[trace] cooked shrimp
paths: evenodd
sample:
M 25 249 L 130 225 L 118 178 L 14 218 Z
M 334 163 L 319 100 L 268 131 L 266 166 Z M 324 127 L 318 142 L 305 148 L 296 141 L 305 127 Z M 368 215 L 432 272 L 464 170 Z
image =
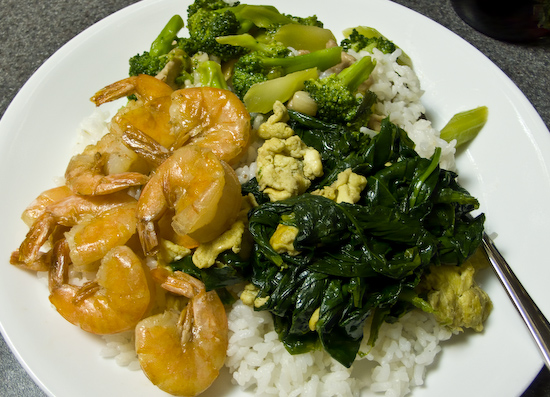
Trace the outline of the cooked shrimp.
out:
M 169 109 L 171 104 L 171 95 L 173 91 L 171 87 L 157 78 L 147 75 L 131 76 L 116 82 L 98 91 L 91 99 L 97 106 L 121 98 L 132 95 L 136 95 L 137 101 L 131 101 L 114 116 L 111 122 L 111 129 L 121 134 L 127 128 L 128 124 L 133 125 L 162 145 L 168 148 L 175 142 L 175 136 L 171 130 Z
M 161 165 L 172 153 L 172 152 L 149 136 L 132 125 L 128 125 L 123 134 L 122 138 L 125 144 L 155 168 Z
M 210 149 L 222 160 L 234 166 L 246 151 L 250 143 L 251 135 L 250 115 L 241 100 L 230 91 L 211 87 L 196 87 L 177 90 L 172 95 L 172 103 L 170 109 L 171 122 L 177 139 L 173 147 L 177 148 L 185 144 L 193 144 Z
M 226 163 L 218 159 L 210 150 L 191 145 L 186 145 L 176 151 L 160 165 L 143 190 L 139 199 L 137 212 L 138 224 L 138 232 L 145 254 L 149 255 L 156 252 L 159 244 L 156 224 L 166 211 L 170 209 L 175 211 L 172 221 L 172 227 L 178 235 L 186 235 L 200 242 L 210 241 L 227 229 L 237 216 L 241 203 L 241 187 L 234 170 Z
M 171 274 L 164 270 L 154 269 L 153 275 L 167 291 L 190 298 L 188 305 L 180 312 L 175 309 L 169 309 L 162 313 L 141 320 L 135 328 L 136 350 L 141 367 L 150 381 L 164 391 L 177 396 L 196 396 L 208 388 L 217 377 L 226 357 L 228 341 L 228 327 L 226 313 L 223 305 L 215 291 L 206 292 L 203 283 L 189 275 L 178 271 Z
M 85 218 L 64 234 L 70 249 L 70 255 L 74 268 L 80 271 L 92 271 L 97 270 L 98 263 L 96 262 L 102 259 L 110 249 L 116 246 L 126 244 L 137 231 L 137 220 L 136 216 L 137 202 L 130 202 Z
M 124 144 L 121 133 L 110 132 L 105 135 L 95 144 L 87 146 L 83 152 L 72 157 L 67 167 L 65 174 L 66 183 L 74 193 L 85 195 L 100 195 L 113 193 L 134 186 L 144 185 L 148 179 L 148 171 L 147 167 L 141 158 Z
M 211 149 L 218 157 L 232 165 L 237 163 L 248 147 L 251 133 L 250 115 L 241 100 L 234 94 L 227 90 L 209 87 L 201 87 L 187 88 L 174 91 L 165 83 L 151 76 L 139 75 L 120 80 L 100 90 L 91 99 L 97 106 L 122 97 L 134 94 L 139 100 L 131 101 L 115 115 L 111 123 L 112 128 L 122 133 L 133 126 L 172 152 L 185 144 L 194 144 Z
M 33 223 L 42 215 L 47 207 L 73 194 L 73 193 L 66 185 L 49 189 L 43 192 L 35 199 L 31 203 L 22 213 L 21 218 L 28 227 L 32 227 Z M 48 271 L 50 266 L 51 260 L 50 252 L 37 252 L 32 258 L 25 261 L 20 261 L 20 250 L 15 250 L 10 257 L 10 263 L 28 270 L 37 271 Z M 58 239 L 67 229 L 62 227 L 58 227 L 53 229 L 50 234 L 55 234 L 54 241 Z
M 44 211 L 47 206 L 52 204 L 73 194 L 70 188 L 65 185 L 48 189 L 43 192 L 27 206 L 21 217 L 27 226 L 31 227 L 36 220 Z
M 122 192 L 103 196 L 86 196 L 72 195 L 47 206 L 42 213 L 32 225 L 24 240 L 17 251 L 12 254 L 11 263 L 33 269 L 39 267 L 47 258 L 41 249 L 48 240 L 58 226 L 72 227 L 82 222 L 92 222 L 93 226 L 89 231 L 75 231 L 69 238 L 73 247 L 83 246 L 75 251 L 75 261 L 81 266 L 87 265 L 84 259 L 93 260 L 98 259 L 93 251 L 84 245 L 95 240 L 93 248 L 98 249 L 102 246 L 102 254 L 114 246 L 124 244 L 135 233 L 136 227 L 135 221 L 131 223 L 136 207 L 137 200 Z M 118 222 L 118 215 L 126 223 Z M 110 224 L 109 228 L 102 231 L 101 228 Z M 94 224 L 92 219 L 100 219 Z M 100 228 L 94 227 L 100 224 Z
M 147 272 L 150 271 L 144 265 L 139 257 L 127 246 L 119 246 L 110 250 L 102 260 L 96 276 L 96 280 L 79 286 L 69 284 L 68 275 L 68 268 L 70 264 L 68 244 L 63 240 L 59 240 L 56 245 L 49 278 L 50 300 L 57 310 L 66 320 L 88 332 L 96 334 L 111 334 L 130 330 L 141 320 L 150 308 L 151 300 L 151 295 Z

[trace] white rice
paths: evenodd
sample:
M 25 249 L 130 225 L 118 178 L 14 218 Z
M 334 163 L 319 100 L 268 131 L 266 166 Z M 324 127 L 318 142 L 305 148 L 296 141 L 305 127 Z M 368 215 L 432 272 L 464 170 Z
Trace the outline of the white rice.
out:
M 105 342 L 105 347 L 100 351 L 100 355 L 105 358 L 109 358 L 114 359 L 119 366 L 126 367 L 131 370 L 141 370 L 135 349 L 135 339 L 134 330 L 112 335 L 106 335 L 102 336 Z
M 361 349 L 361 354 L 351 368 L 347 369 L 321 350 L 299 355 L 290 355 L 279 340 L 273 326 L 271 315 L 266 312 L 258 312 L 238 301 L 228 313 L 230 338 L 226 365 L 232 374 L 234 383 L 258 396 L 320 396 L 359 396 L 364 389 L 390 397 L 400 397 L 409 394 L 413 388 L 423 385 L 427 369 L 441 349 L 439 343 L 450 338 L 451 334 L 447 329 L 437 324 L 433 316 L 419 311 L 410 312 L 393 324 L 383 324 L 376 344 L 372 348 L 366 345 L 369 324 L 365 324 L 365 336 Z M 454 170 L 454 142 L 448 143 L 439 138 L 439 132 L 434 129 L 429 121 L 420 117 L 426 112 L 420 100 L 423 93 L 418 78 L 411 69 L 396 62 L 401 50 L 391 54 L 383 54 L 376 50 L 373 56 L 378 62 L 373 72 L 375 83 L 369 88 L 378 95 L 380 102 L 376 106 L 376 114 L 390 115 L 390 120 L 407 131 L 421 156 L 430 157 L 437 146 L 442 147 L 441 167 Z M 134 337 L 132 331 L 116 335 L 104 336 L 105 346 L 101 352 L 102 357 L 114 359 L 120 365 L 138 371 L 139 365 L 134 347 Z M 107 131 L 108 113 L 97 110 L 81 124 L 81 132 L 76 151 L 80 151 L 85 145 L 95 142 Z M 257 147 L 253 146 L 237 169 L 240 181 L 245 182 L 256 175 L 255 158 Z M 255 128 L 264 118 L 256 117 Z
M 437 323 L 434 317 L 419 311 L 414 311 L 407 314 L 394 324 L 383 324 L 377 341 L 372 348 L 367 345 L 370 323 L 365 324 L 365 336 L 360 351 L 364 354 L 348 369 L 320 350 L 294 356 L 287 352 L 274 329 L 271 315 L 266 312 L 256 312 L 250 307 L 238 301 L 228 314 L 230 335 L 228 354 L 226 365 L 232 374 L 235 383 L 258 396 L 318 396 L 322 397 L 337 396 L 360 396 L 362 389 L 388 396 L 404 396 L 411 392 L 412 388 L 423 384 L 427 366 L 431 365 L 440 349 L 439 343 L 450 338 L 451 332 Z
M 413 69 L 408 66 L 398 64 L 397 59 L 402 52 L 399 48 L 393 54 L 384 54 L 375 48 L 373 54 L 365 53 L 354 54 L 358 57 L 369 55 L 375 59 L 377 63 L 371 75 L 374 83 L 368 88 L 377 95 L 379 101 L 375 106 L 375 113 L 381 115 L 390 117 L 390 121 L 404 129 L 416 145 L 415 149 L 421 157 L 428 158 L 432 156 L 436 147 L 442 147 L 440 164 L 444 169 L 455 170 L 455 140 L 449 143 L 440 138 L 440 134 L 432 125 L 430 121 L 422 117 L 427 112 L 421 101 L 421 97 L 424 93 L 420 86 L 420 82 Z

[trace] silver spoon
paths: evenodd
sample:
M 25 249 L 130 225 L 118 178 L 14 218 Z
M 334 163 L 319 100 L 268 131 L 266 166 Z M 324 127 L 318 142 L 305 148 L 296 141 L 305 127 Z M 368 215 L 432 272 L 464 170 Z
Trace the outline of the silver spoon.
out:
M 482 240 L 482 244 L 495 271 L 501 283 L 507 292 L 527 326 L 542 354 L 546 366 L 550 369 L 550 325 L 548 321 L 524 288 L 507 263 L 494 244 L 491 238 L 484 232 Z

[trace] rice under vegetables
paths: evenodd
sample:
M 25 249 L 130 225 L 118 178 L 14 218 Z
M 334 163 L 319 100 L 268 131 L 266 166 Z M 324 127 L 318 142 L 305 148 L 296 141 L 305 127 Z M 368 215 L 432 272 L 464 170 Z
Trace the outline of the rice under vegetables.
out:
M 323 351 L 316 351 L 292 356 L 278 340 L 270 313 L 256 311 L 238 301 L 228 315 L 230 336 L 226 365 L 232 374 L 234 382 L 259 396 L 358 396 L 363 389 L 389 396 L 405 396 L 415 387 L 423 384 L 427 366 L 431 364 L 441 349 L 439 342 L 449 339 L 452 335 L 450 331 L 437 323 L 433 316 L 416 310 L 405 315 L 395 324 L 383 324 L 374 348 L 367 345 L 370 323 L 365 324 L 365 335 L 360 351 L 364 355 L 358 358 L 351 368 L 346 368 Z M 418 154 L 427 158 L 432 156 L 436 147 L 442 147 L 440 164 L 444 169 L 455 170 L 455 144 L 442 140 L 430 121 L 424 118 L 425 109 L 421 102 L 422 91 L 418 77 L 410 67 L 398 64 L 397 59 L 401 53 L 400 48 L 391 54 L 384 54 L 375 48 L 373 54 L 367 54 L 377 60 L 377 64 L 371 75 L 374 83 L 368 88 L 378 96 L 375 113 L 385 116 L 389 115 L 392 122 L 404 129 L 415 143 Z M 243 180 L 247 180 L 243 175 L 238 175 Z M 248 171 L 244 167 L 238 171 Z M 360 57 L 366 54 L 355 54 Z
M 290 355 L 278 339 L 270 313 L 258 312 L 238 301 L 228 313 L 229 327 L 229 345 L 226 365 L 232 374 L 234 383 L 259 396 L 358 396 L 364 390 L 389 396 L 405 396 L 415 387 L 423 384 L 427 369 L 441 349 L 439 343 L 450 338 L 452 332 L 438 324 L 433 316 L 417 310 L 408 313 L 394 324 L 383 324 L 374 348 L 367 345 L 369 324 L 365 324 L 365 336 L 358 358 L 351 368 L 346 368 L 323 351 L 316 351 L 298 355 Z M 384 54 L 374 48 L 374 54 L 368 54 L 377 60 L 377 64 L 372 74 L 374 82 L 369 89 L 377 95 L 380 102 L 376 105 L 376 115 L 389 115 L 392 122 L 405 129 L 416 145 L 417 152 L 423 157 L 431 157 L 436 147 L 442 147 L 441 166 L 446 169 L 454 170 L 454 143 L 449 143 L 439 138 L 439 132 L 433 128 L 430 121 L 422 117 L 426 110 L 420 102 L 423 93 L 418 78 L 410 67 L 397 64 L 396 60 L 402 51 L 398 49 L 392 54 Z M 107 344 L 100 354 L 107 358 L 114 358 L 118 364 L 134 370 L 140 369 L 134 349 L 132 332 L 102 337 Z M 108 112 L 96 111 L 91 117 L 83 122 L 80 146 L 94 142 L 107 131 Z M 255 175 L 256 167 L 253 161 L 257 147 L 253 146 L 248 154 L 249 163 L 237 170 L 240 181 L 244 182 Z

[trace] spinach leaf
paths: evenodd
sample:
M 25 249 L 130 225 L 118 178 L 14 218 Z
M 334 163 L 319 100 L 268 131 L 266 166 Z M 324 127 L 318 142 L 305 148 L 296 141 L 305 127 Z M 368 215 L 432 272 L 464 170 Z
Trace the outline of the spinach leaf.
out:
M 368 343 L 375 343 L 381 323 L 394 321 L 415 306 L 431 309 L 414 291 L 430 264 L 460 264 L 476 251 L 480 244 L 484 220 L 483 214 L 473 218 L 470 213 L 479 207 L 479 202 L 457 183 L 457 174 L 439 168 L 440 149 L 430 159 L 422 158 L 415 152 L 413 143 L 404 131 L 386 119 L 382 120 L 380 132 L 373 138 L 340 125 L 329 124 L 289 110 L 291 126 L 307 145 L 320 151 L 325 175 L 315 181 L 305 194 L 273 203 L 260 191 L 254 179 L 242 187 L 243 194 L 253 193 L 260 205 L 249 212 L 248 229 L 253 240 L 252 255 L 245 259 L 225 253 L 218 258 L 220 265 L 209 269 L 196 269 L 188 258 L 171 265 L 201 279 L 211 288 L 220 288 L 245 280 L 252 283 L 259 291 L 257 297 L 263 298 L 261 306 L 254 309 L 271 311 L 278 336 L 288 351 L 295 354 L 322 347 L 333 357 L 346 366 L 350 366 L 358 353 L 366 320 L 371 316 L 371 326 Z M 347 168 L 367 178 L 367 185 L 357 203 L 337 203 L 311 192 L 335 181 L 339 173 Z M 269 240 L 280 224 L 294 227 L 299 230 L 292 244 L 299 255 L 273 249 Z
M 460 264 L 473 253 L 480 243 L 484 219 L 482 215 L 472 219 L 469 213 L 479 205 L 476 199 L 458 184 L 455 173 L 439 168 L 440 150 L 436 150 L 431 160 L 419 157 L 414 150 L 414 145 L 404 131 L 385 119 L 379 133 L 373 139 L 341 127 L 290 112 L 292 126 L 307 145 L 315 147 L 322 155 L 325 176 L 309 190 L 332 183 L 340 172 L 349 168 L 367 178 L 367 185 L 358 203 L 336 203 L 326 198 L 308 193 L 278 202 L 266 202 L 249 212 L 249 228 L 255 243 L 253 259 L 250 263 L 253 284 L 261 290 L 258 296 L 268 299 L 256 310 L 269 310 L 274 316 L 277 332 L 288 350 L 293 353 L 314 349 L 320 343 L 327 352 L 344 365 L 350 366 L 358 352 L 366 319 L 372 317 L 369 343 L 375 343 L 379 328 L 384 321 L 394 321 L 416 305 L 426 309 L 414 292 L 415 287 L 430 264 L 449 263 Z M 279 224 L 294 226 L 299 230 L 293 244 L 299 255 L 276 252 L 268 241 Z
M 244 282 L 245 278 L 242 269 L 248 266 L 248 263 L 230 250 L 222 253 L 218 256 L 218 263 L 209 268 L 201 269 L 194 265 L 191 255 L 185 256 L 181 260 L 171 263 L 170 266 L 174 271 L 178 270 L 189 274 L 203 282 L 207 291 L 213 290 L 229 286 Z

